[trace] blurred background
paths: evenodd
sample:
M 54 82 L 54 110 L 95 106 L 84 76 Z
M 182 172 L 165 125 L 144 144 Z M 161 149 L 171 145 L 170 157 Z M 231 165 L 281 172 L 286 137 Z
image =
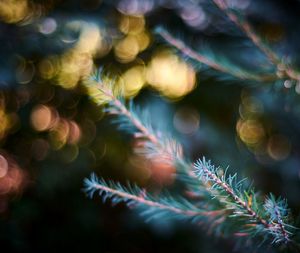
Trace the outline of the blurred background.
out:
M 0 246 L 3 252 L 119 252 L 230 252 L 233 246 L 232 242 L 211 237 L 198 226 L 176 222 L 172 223 L 160 221 L 146 223 L 133 211 L 121 204 L 112 207 L 110 202 L 103 204 L 99 198 L 88 199 L 82 191 L 83 179 L 93 171 L 107 179 L 135 182 L 141 186 L 159 191 L 174 184 L 173 167 L 160 165 L 137 156 L 132 150 L 134 142 L 131 136 L 119 130 L 95 103 L 89 97 L 82 81 L 90 76 L 95 68 L 101 66 L 123 87 L 126 98 L 131 99 L 143 110 L 150 111 L 152 120 L 182 143 L 186 156 L 193 160 L 204 155 L 218 165 L 228 166 L 242 177 L 249 177 L 262 195 L 270 192 L 287 198 L 295 218 L 300 211 L 300 82 L 283 79 L 267 83 L 255 83 L 234 79 L 229 75 L 217 73 L 177 52 L 154 32 L 158 27 L 162 27 L 194 49 L 237 71 L 246 71 L 258 74 L 273 71 L 273 67 L 266 58 L 223 13 L 216 8 L 210 0 L 84 0 L 48 0 L 1 0 L 0 5 Z M 250 0 L 233 0 L 229 3 L 244 14 L 258 32 L 287 63 L 297 67 L 300 63 L 299 50 L 300 40 L 300 2 L 295 0 L 270 1 Z

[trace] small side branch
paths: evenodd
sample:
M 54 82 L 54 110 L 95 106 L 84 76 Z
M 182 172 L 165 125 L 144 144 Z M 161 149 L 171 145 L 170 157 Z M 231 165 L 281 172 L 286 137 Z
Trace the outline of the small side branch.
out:
M 85 179 L 84 183 L 85 185 L 85 190 L 91 198 L 97 190 L 103 196 L 104 200 L 109 197 L 114 203 L 125 202 L 130 206 L 134 204 L 137 204 L 150 207 L 151 208 L 159 210 L 164 210 L 180 215 L 192 217 L 202 217 L 213 218 L 219 216 L 223 214 L 223 210 L 215 211 L 202 211 L 186 201 L 185 200 L 186 206 L 181 203 L 177 203 L 173 198 L 160 197 L 158 201 L 154 201 L 154 198 L 149 195 L 143 190 L 136 186 L 132 186 L 126 187 L 122 186 L 118 183 L 107 182 L 102 179 L 98 179 L 93 173 L 90 178 Z

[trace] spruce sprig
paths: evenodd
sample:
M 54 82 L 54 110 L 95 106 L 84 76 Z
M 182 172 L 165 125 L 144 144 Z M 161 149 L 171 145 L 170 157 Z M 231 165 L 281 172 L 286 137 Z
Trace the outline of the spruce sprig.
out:
M 293 233 L 294 228 L 286 224 L 285 223 L 290 215 L 285 200 L 276 201 L 273 195 L 266 199 L 264 204 L 260 203 L 260 201 L 257 197 L 253 188 L 249 187 L 248 188 L 244 187 L 244 180 L 238 181 L 237 174 L 231 175 L 226 175 L 226 170 L 224 174 L 220 167 L 216 167 L 204 158 L 198 160 L 194 165 L 196 175 L 202 180 L 211 184 L 210 188 L 213 190 L 213 196 L 219 199 L 223 203 L 224 203 L 227 209 L 232 210 L 231 217 L 241 218 L 245 221 L 244 226 L 249 234 L 254 234 L 258 232 L 265 236 L 269 236 L 271 235 L 273 243 L 281 243 L 279 242 L 287 243 L 291 240 L 290 237 Z

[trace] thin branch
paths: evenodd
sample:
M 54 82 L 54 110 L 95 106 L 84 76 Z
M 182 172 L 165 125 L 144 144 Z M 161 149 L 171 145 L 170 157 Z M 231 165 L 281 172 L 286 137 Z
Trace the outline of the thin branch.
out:
M 120 100 L 113 94 L 112 90 L 106 87 L 102 81 L 101 81 L 96 80 L 97 84 L 97 88 L 107 97 L 109 98 L 110 102 L 111 103 L 118 109 L 118 113 L 113 111 L 109 113 L 113 114 L 112 113 L 120 114 L 128 118 L 129 121 L 141 132 L 142 136 L 148 139 L 153 143 L 155 144 L 159 144 L 159 141 L 157 137 L 150 132 L 136 116 L 132 114 Z
M 157 137 L 148 130 L 136 116 L 131 113 L 121 101 L 116 98 L 113 98 L 112 103 L 115 104 L 113 105 L 119 109 L 121 114 L 127 117 L 134 126 L 142 133 L 143 137 L 145 137 L 154 144 L 158 145 L 159 143 L 159 141 Z
M 291 79 L 298 81 L 300 80 L 300 73 L 299 73 L 288 66 L 280 60 L 280 59 L 274 51 L 264 43 L 260 36 L 256 33 L 252 27 L 249 22 L 248 22 L 244 19 L 240 17 L 234 12 L 229 8 L 225 1 L 226 0 L 212 0 L 218 7 L 221 10 L 226 14 L 231 21 L 235 23 L 260 50 L 267 56 L 271 63 L 273 63 L 276 67 L 278 71 L 278 75 L 281 79 L 281 75 L 285 76 Z
M 212 217 L 217 216 L 223 213 L 224 212 L 223 210 L 211 211 L 200 211 L 186 210 L 162 203 L 156 202 L 147 198 L 146 192 L 144 192 L 138 196 L 133 194 L 115 189 L 112 188 L 96 182 L 90 182 L 88 186 L 98 190 L 103 191 L 112 195 L 116 195 L 123 199 L 130 200 L 150 207 L 154 207 L 160 209 L 164 209 L 172 212 L 175 213 L 187 216 L 207 216 Z
M 248 73 L 243 72 L 242 74 L 241 72 L 234 70 L 232 70 L 208 58 L 204 55 L 200 53 L 193 50 L 185 44 L 185 43 L 171 35 L 170 33 L 165 30 L 161 28 L 157 29 L 156 30 L 157 35 L 158 34 L 171 45 L 190 58 L 196 61 L 204 64 L 220 72 L 222 72 L 243 80 L 250 80 L 263 82 L 266 81 L 270 81 L 274 80 L 276 76 L 272 75 L 258 76 Z

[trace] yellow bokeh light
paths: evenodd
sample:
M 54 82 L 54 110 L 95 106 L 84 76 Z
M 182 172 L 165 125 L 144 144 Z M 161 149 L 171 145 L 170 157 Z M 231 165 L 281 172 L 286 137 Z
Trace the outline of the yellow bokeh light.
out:
M 144 50 L 149 46 L 150 42 L 150 37 L 149 33 L 145 32 L 142 32 L 136 35 L 135 36 L 136 39 L 139 47 L 139 51 L 143 51 Z
M 1 0 L 0 3 L 0 19 L 4 20 L 4 22 L 10 23 L 14 23 L 19 22 L 23 20 L 29 15 L 31 10 L 30 9 L 27 0 L 17 0 L 19 1 L 13 0 Z
M 123 39 L 118 42 L 115 46 L 114 51 L 117 58 L 120 62 L 125 63 L 129 62 L 135 59 L 140 50 L 139 47 L 139 43 L 136 37 L 132 35 L 128 35 Z
M 91 54 L 94 54 L 101 45 L 101 39 L 102 39 L 99 27 L 92 23 L 88 23 L 82 22 L 82 29 L 78 43 L 76 45 L 76 50 L 80 51 L 81 52 L 87 52 Z
M 76 87 L 77 83 L 83 78 L 87 76 L 92 72 L 93 66 L 93 61 L 91 55 L 88 53 L 81 52 L 79 51 L 73 50 L 64 54 L 61 60 L 61 70 L 58 76 L 58 84 L 60 84 L 63 88 L 67 89 L 71 89 Z
M 120 23 L 119 28 L 126 35 L 124 38 L 117 42 L 114 48 L 115 55 L 120 62 L 125 63 L 129 62 L 135 59 L 138 53 L 144 50 L 149 46 L 150 42 L 150 38 L 149 34 L 145 30 L 145 20 L 143 16 L 137 17 L 139 16 L 123 16 Z
M 143 31 L 144 29 L 145 24 L 145 20 L 143 16 L 122 16 L 120 23 L 119 28 L 124 34 L 137 34 Z
M 195 86 L 195 73 L 193 69 L 188 65 L 184 62 L 179 59 L 176 55 L 168 51 L 163 51 L 153 57 L 148 67 L 147 72 L 146 78 L 148 83 L 159 90 L 165 95 L 171 98 L 177 98 L 182 96 L 190 92 Z
M 0 139 L 2 139 L 5 135 L 8 130 L 11 126 L 11 121 L 9 115 L 6 114 L 4 110 L 3 111 L 1 107 L 0 110 L 0 123 L 1 121 L 0 128 Z
M 131 97 L 137 94 L 144 85 L 146 80 L 145 79 L 145 68 L 141 66 L 136 66 L 132 68 L 131 68 L 124 73 L 121 77 L 119 82 L 121 82 L 123 87 L 124 87 L 124 95 L 127 97 Z
M 264 137 L 265 136 L 265 132 L 263 127 L 260 122 L 259 122 L 255 120 L 239 120 L 236 127 L 240 138 L 244 142 L 248 145 L 256 145 L 260 143 Z
M 257 115 L 259 115 L 263 113 L 264 109 L 262 102 L 255 98 L 256 97 L 248 96 L 243 96 L 242 98 L 242 102 L 239 108 L 239 110 L 241 118 L 246 119 L 253 118 L 257 118 Z
M 8 113 L 6 112 L 5 103 L 5 98 L 3 94 L 1 92 L 0 94 L 0 140 L 6 137 L 7 133 L 15 126 L 18 121 L 18 117 L 16 113 Z
M 87 78 L 93 72 L 93 57 L 95 56 L 99 57 L 108 53 L 111 47 L 105 40 L 103 36 L 104 31 L 101 31 L 98 25 L 90 22 L 76 20 L 66 23 L 65 28 L 67 30 L 80 33 L 78 40 L 75 39 L 71 41 L 67 39 L 62 39 L 63 42 L 68 43 L 74 43 L 74 46 L 68 50 L 61 56 L 51 56 L 43 60 L 39 63 L 38 68 L 41 77 L 45 79 L 50 79 L 55 78 L 57 79 L 56 83 L 66 89 L 74 89 L 80 81 Z
M 60 71 L 58 75 L 58 82 L 63 88 L 67 89 L 71 89 L 75 88 L 79 81 L 85 78 L 90 75 L 93 70 L 93 56 L 101 50 L 102 46 L 102 38 L 99 27 L 94 24 L 81 21 L 73 21 L 67 24 L 68 27 L 72 27 L 80 30 L 80 35 L 78 41 L 73 48 L 69 50 L 62 56 L 60 64 Z

